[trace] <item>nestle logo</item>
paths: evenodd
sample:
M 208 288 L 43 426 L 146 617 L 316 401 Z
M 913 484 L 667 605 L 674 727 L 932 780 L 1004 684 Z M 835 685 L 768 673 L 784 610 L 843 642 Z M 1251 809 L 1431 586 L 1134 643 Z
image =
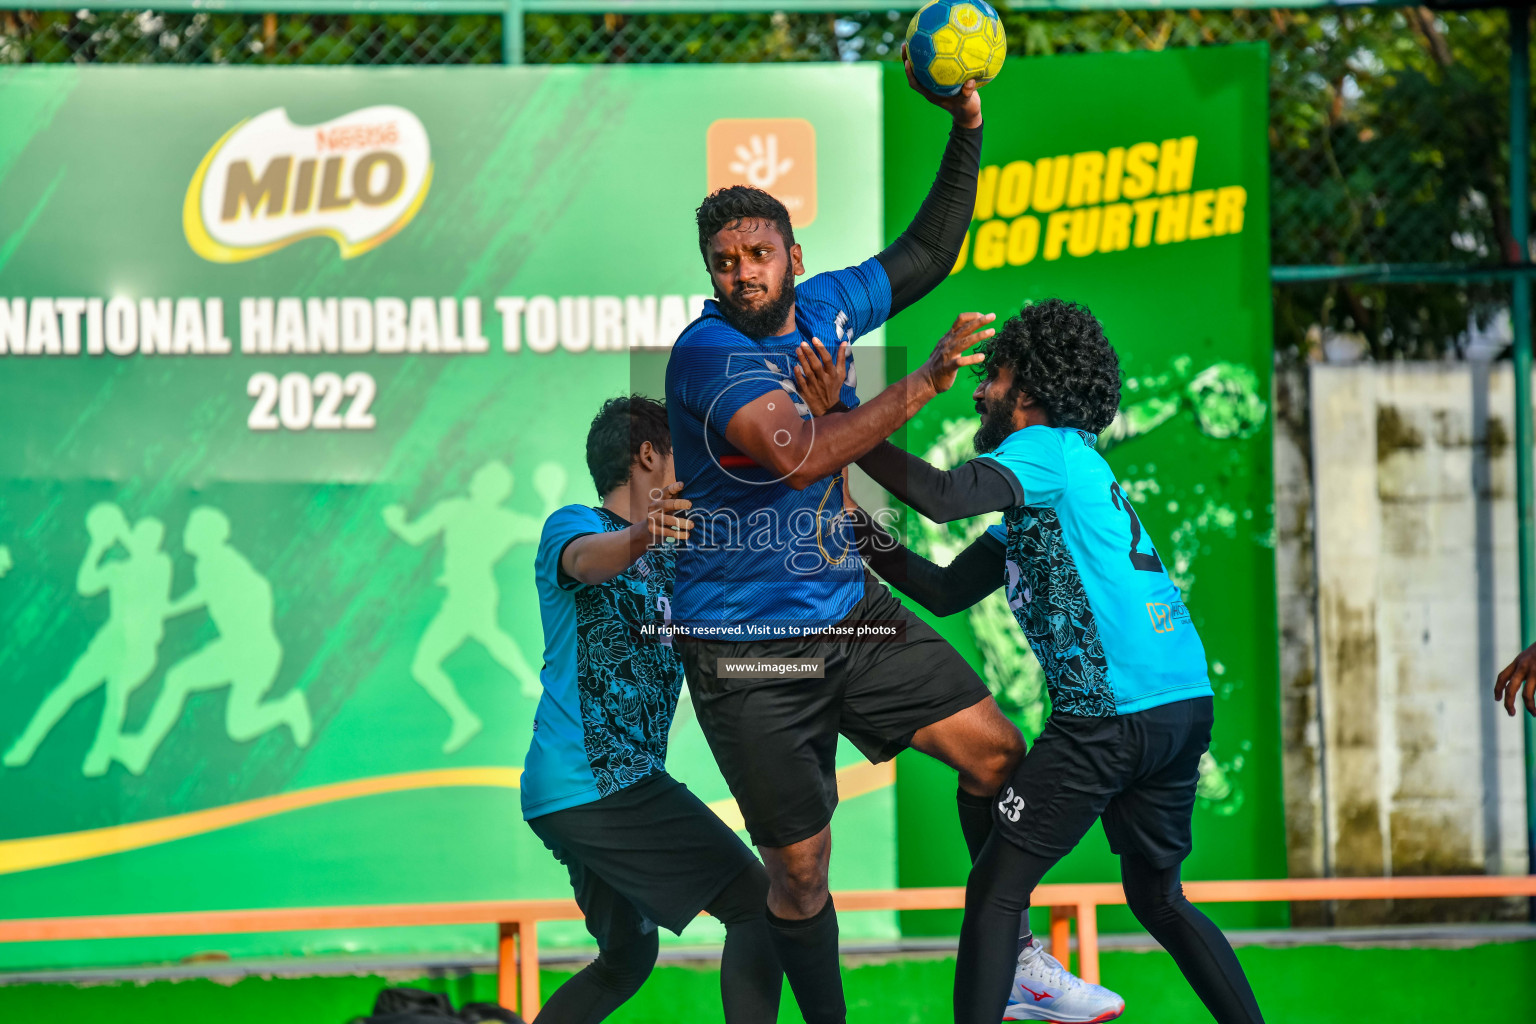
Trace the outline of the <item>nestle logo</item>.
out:
M 320 152 L 353 149 L 368 149 L 397 146 L 400 142 L 400 131 L 393 121 L 377 124 L 361 124 L 349 125 L 328 130 L 320 129 L 316 131 L 316 143 Z

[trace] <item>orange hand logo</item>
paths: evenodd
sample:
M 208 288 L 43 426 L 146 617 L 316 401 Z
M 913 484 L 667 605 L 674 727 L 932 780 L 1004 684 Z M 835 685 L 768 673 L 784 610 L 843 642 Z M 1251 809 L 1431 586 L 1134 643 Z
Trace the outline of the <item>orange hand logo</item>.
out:
M 814 126 L 804 119 L 722 119 L 711 123 L 707 135 L 707 188 L 711 191 L 732 185 L 746 184 L 765 190 L 781 201 L 790 213 L 794 227 L 804 228 L 814 221 L 817 211 L 816 184 L 816 142 Z

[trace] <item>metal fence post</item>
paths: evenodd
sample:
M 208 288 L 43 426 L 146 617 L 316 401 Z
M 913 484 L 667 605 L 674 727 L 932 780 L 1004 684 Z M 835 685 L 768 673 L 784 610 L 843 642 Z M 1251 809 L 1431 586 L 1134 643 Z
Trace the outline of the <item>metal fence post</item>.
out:
M 1515 380 L 1516 457 L 1520 620 L 1521 646 L 1536 643 L 1536 517 L 1536 489 L 1533 484 L 1531 280 L 1528 273 L 1519 273 L 1512 282 L 1511 313 L 1513 332 L 1513 365 Z M 1516 251 L 1509 256 L 1523 268 L 1531 262 L 1528 242 L 1530 215 L 1529 173 L 1530 151 L 1529 121 L 1530 101 L 1529 6 L 1508 7 L 1510 26 L 1510 211 Z M 1536 875 L 1536 718 L 1523 715 L 1528 855 L 1528 871 Z M 1531 918 L 1536 921 L 1536 899 L 1530 905 Z
M 505 0 L 505 7 L 503 13 L 503 24 L 502 53 L 503 63 L 507 65 L 520 65 L 524 63 L 524 0 Z

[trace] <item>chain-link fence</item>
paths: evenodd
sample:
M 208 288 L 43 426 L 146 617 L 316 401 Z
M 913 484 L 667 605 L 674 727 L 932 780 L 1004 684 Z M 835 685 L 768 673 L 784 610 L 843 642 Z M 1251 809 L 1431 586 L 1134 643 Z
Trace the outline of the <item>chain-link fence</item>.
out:
M 1508 156 L 1508 15 L 1502 9 L 1435 11 L 1420 7 L 1368 7 L 1301 10 L 1005 12 L 1010 53 L 1029 56 L 1267 42 L 1271 53 L 1272 261 L 1277 266 L 1406 264 L 1484 269 L 1524 255 L 1506 203 Z M 0 63 L 65 62 L 372 65 L 497 63 L 503 59 L 503 20 L 496 15 L 412 14 L 321 15 L 0 10 Z M 853 13 L 527 14 L 521 50 L 527 63 L 718 62 L 897 59 L 909 13 L 879 10 Z M 1304 349 L 1329 329 L 1359 333 L 1377 355 L 1438 355 L 1464 341 L 1470 324 L 1485 322 L 1504 304 L 1507 285 L 1472 274 L 1470 281 L 1387 285 L 1332 281 L 1276 287 L 1277 344 Z
M 377 66 L 500 63 L 503 19 L 486 15 L 293 15 L 195 12 L 119 11 L 19 11 L 0 11 L 0 63 L 83 63 L 292 65 L 366 65 Z

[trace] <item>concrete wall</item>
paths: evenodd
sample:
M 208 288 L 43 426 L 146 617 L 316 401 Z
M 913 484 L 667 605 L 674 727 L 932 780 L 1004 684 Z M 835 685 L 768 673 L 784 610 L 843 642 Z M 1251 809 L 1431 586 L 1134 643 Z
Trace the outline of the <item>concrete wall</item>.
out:
M 1321 877 L 1329 873 L 1324 857 L 1324 796 L 1321 766 L 1322 755 L 1317 674 L 1316 605 L 1312 470 L 1307 378 L 1303 370 L 1277 371 L 1274 380 L 1274 458 L 1281 711 L 1284 783 L 1289 873 L 1294 877 Z M 1308 924 L 1321 923 L 1304 903 L 1296 908 Z
M 1512 376 L 1508 363 L 1315 365 L 1308 374 L 1277 374 L 1276 507 L 1282 638 L 1282 689 L 1291 874 L 1524 873 L 1526 856 L 1521 727 L 1490 700 L 1493 676 L 1518 651 Z M 1517 903 L 1462 904 L 1338 907 L 1338 922 L 1517 915 Z

